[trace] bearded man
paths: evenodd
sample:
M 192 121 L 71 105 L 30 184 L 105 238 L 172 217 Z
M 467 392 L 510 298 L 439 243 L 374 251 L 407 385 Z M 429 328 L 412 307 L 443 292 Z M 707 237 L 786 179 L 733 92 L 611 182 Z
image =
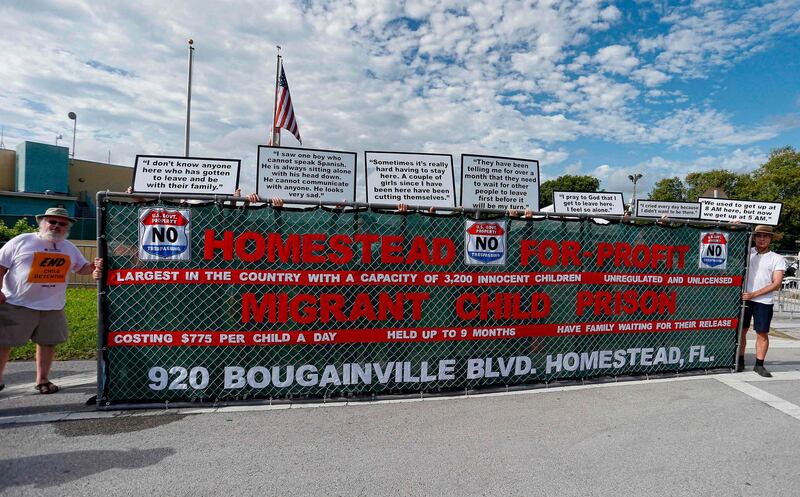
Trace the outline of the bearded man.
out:
M 64 208 L 49 208 L 44 214 L 35 216 L 39 226 L 39 232 L 18 235 L 5 244 L 0 251 L 0 390 L 4 389 L 3 374 L 12 347 L 24 345 L 30 340 L 36 343 L 36 390 L 43 395 L 58 392 L 59 387 L 48 380 L 57 345 L 67 340 L 68 330 L 64 309 L 66 298 L 67 277 L 70 271 L 84 275 L 91 274 L 99 260 L 95 258 L 95 263 L 88 263 L 76 246 L 67 240 L 71 226 L 75 221 Z

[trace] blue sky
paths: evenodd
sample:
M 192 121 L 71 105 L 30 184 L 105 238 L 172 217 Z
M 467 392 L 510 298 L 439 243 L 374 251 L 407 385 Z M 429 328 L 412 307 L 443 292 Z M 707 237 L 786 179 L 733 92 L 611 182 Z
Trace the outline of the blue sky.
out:
M 764 2 L 707 1 L 597 1 L 531 2 L 488 0 L 479 3 L 407 1 L 244 1 L 140 2 L 8 0 L 0 3 L 0 120 L 7 149 L 24 140 L 71 143 L 72 125 L 66 113 L 78 113 L 77 158 L 96 160 L 131 165 L 136 154 L 183 154 L 186 77 L 186 38 L 193 37 L 196 46 L 192 103 L 192 156 L 243 159 L 243 189 L 253 186 L 257 145 L 266 143 L 272 109 L 276 44 L 283 47 L 285 66 L 304 147 L 357 151 L 362 166 L 364 150 L 447 153 L 499 155 L 539 160 L 544 180 L 566 173 L 596 175 L 603 189 L 631 194 L 630 173 L 644 173 L 637 191 L 646 193 L 658 179 L 722 167 L 742 172 L 756 169 L 772 148 L 800 143 L 800 0 Z M 295 139 L 284 132 L 283 145 L 297 146 Z

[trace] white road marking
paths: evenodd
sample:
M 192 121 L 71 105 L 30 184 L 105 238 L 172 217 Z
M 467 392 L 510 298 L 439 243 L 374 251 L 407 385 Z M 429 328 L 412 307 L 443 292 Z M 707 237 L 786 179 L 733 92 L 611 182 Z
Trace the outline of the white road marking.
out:
M 800 372 L 794 371 L 793 372 L 777 373 L 773 373 L 773 378 L 763 378 L 754 373 L 748 373 L 747 376 L 738 374 L 736 375 L 727 375 L 716 378 L 721 382 L 731 387 L 796 419 L 800 420 L 800 407 L 792 403 L 750 384 L 751 382 L 766 381 L 795 380 L 800 379 Z M 741 375 L 742 379 L 738 379 Z
M 693 381 L 713 378 L 730 373 L 719 373 L 715 374 L 685 376 L 679 377 L 615 382 L 542 388 L 535 388 L 505 392 L 483 393 L 472 395 L 458 395 L 435 397 L 421 397 L 397 399 L 388 399 L 369 401 L 342 401 L 265 405 L 261 404 L 224 406 L 220 407 L 152 408 L 137 410 L 72 411 L 0 417 L 0 425 L 42 423 L 72 420 L 165 415 L 181 415 L 242 412 L 253 412 L 294 409 L 329 408 L 333 407 L 358 406 L 472 399 L 476 398 L 542 394 L 600 388 L 609 388 L 681 381 Z M 86 374 L 60 378 L 59 385 L 70 386 L 94 383 L 96 376 Z M 29 387 L 21 386 L 14 389 L 26 389 Z
M 608 388 L 688 381 L 715 379 L 725 384 L 800 420 L 800 407 L 749 384 L 754 382 L 800 380 L 800 371 L 774 372 L 772 378 L 764 378 L 753 372 L 734 374 L 722 373 L 641 380 L 565 386 L 468 395 L 375 400 L 371 401 L 343 401 L 266 405 L 259 404 L 216 407 L 156 408 L 137 410 L 74 411 L 0 417 L 0 425 L 46 423 L 62 421 L 167 415 L 187 415 L 221 413 L 274 411 L 276 410 L 368 406 L 374 405 L 474 399 L 478 398 L 544 394 L 602 388 Z M 68 386 L 94 384 L 96 375 L 85 374 L 59 378 L 59 385 Z M 14 389 L 28 389 L 23 386 Z

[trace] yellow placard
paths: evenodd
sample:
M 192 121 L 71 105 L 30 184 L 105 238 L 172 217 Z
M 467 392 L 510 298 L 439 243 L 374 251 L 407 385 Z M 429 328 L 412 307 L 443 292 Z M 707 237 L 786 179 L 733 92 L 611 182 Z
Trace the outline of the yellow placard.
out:
M 42 252 L 35 252 L 28 278 L 28 283 L 65 283 L 71 264 L 71 260 L 69 256 L 65 254 Z

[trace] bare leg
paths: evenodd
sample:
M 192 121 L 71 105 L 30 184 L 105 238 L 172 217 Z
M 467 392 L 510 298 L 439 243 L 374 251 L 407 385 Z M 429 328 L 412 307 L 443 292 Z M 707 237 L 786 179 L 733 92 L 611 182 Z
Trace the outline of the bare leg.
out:
M 745 355 L 746 345 L 747 340 L 746 339 L 747 334 L 749 330 L 749 328 L 743 328 L 741 335 L 741 337 L 739 347 L 739 356 L 743 356 Z
M 10 355 L 11 347 L 0 347 L 0 384 L 4 383 L 3 382 L 3 374 Z
M 37 374 L 36 385 L 46 383 L 49 379 L 49 375 L 54 358 L 56 349 L 55 345 L 42 345 L 36 344 L 36 364 Z
M 756 359 L 760 360 L 764 360 L 766 356 L 769 346 L 769 337 L 768 333 L 757 333 L 756 344 Z

